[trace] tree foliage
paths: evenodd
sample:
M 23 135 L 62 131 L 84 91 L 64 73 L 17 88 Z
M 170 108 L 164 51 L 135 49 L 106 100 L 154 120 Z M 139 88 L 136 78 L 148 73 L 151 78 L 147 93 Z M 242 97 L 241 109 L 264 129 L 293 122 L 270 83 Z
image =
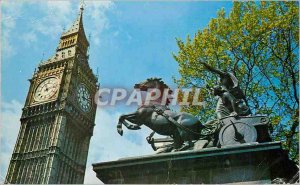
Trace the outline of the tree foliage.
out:
M 231 12 L 226 16 L 224 9 L 219 10 L 216 18 L 211 19 L 207 27 L 197 32 L 192 39 L 189 34 L 185 40 L 177 39 L 179 51 L 173 55 L 179 65 L 180 79 L 174 79 L 180 88 L 198 87 L 203 88 L 203 97 L 207 104 L 204 108 L 189 106 L 182 107 L 183 110 L 192 113 L 200 118 L 202 122 L 206 122 L 214 116 L 215 112 L 216 100 L 205 87 L 206 85 L 213 86 L 217 83 L 217 76 L 206 71 L 199 61 L 201 60 L 216 68 L 226 71 L 234 73 L 239 80 L 241 88 L 243 89 L 253 114 L 267 114 L 271 119 L 271 134 L 274 140 L 282 140 L 285 148 L 289 150 L 291 156 L 294 160 L 298 160 L 299 147 L 298 144 L 298 135 L 299 115 L 298 117 L 299 97 L 298 93 L 299 87 L 299 68 L 298 64 L 299 56 L 298 52 L 299 48 L 299 6 L 298 2 L 293 2 L 234 2 Z

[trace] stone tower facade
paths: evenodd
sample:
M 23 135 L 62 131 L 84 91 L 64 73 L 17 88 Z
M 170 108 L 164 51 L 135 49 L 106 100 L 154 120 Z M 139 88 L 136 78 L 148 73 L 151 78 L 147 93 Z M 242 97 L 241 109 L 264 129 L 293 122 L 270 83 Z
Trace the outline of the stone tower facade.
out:
M 94 124 L 96 112 L 96 105 L 93 100 L 98 88 L 97 82 L 98 80 L 90 68 L 88 61 L 88 53 L 89 43 L 85 34 L 82 20 L 83 12 L 82 6 L 78 16 L 71 28 L 62 34 L 55 55 L 49 59 L 40 63 L 38 69 L 30 80 L 30 86 L 29 90 L 20 121 L 21 125 L 17 141 L 12 156 L 5 182 L 7 183 L 38 184 L 75 183 L 83 183 L 90 140 L 93 133 Z

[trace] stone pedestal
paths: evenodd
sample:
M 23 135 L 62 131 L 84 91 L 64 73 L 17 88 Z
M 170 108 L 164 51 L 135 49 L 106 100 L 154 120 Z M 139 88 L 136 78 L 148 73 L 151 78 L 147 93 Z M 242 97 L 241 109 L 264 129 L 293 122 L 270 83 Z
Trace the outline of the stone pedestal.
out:
M 251 143 L 229 146 L 221 148 L 211 148 L 161 154 L 157 154 L 130 158 L 124 158 L 116 161 L 112 161 L 93 164 L 93 169 L 96 173 L 98 178 L 105 183 L 124 183 L 128 184 L 135 183 L 141 183 L 145 184 L 152 183 L 160 184 L 165 183 L 171 184 L 176 183 L 193 183 L 198 184 L 203 183 L 210 184 L 251 182 L 254 183 L 270 183 L 272 179 L 278 177 L 290 179 L 297 171 L 296 166 L 288 159 L 281 147 L 281 142 L 270 142 L 268 143 Z

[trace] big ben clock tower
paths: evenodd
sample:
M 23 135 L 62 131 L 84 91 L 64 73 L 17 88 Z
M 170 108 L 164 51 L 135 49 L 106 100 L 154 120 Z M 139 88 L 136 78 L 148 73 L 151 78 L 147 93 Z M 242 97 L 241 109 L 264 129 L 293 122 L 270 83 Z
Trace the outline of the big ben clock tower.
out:
M 96 105 L 93 100 L 93 98 L 98 88 L 97 79 L 89 66 L 87 53 L 89 44 L 85 34 L 82 20 L 83 12 L 83 7 L 81 6 L 79 15 L 69 30 L 63 33 L 60 39 L 59 45 L 54 56 L 47 60 L 40 63 L 38 69 L 30 80 L 30 86 L 21 119 L 21 125 L 17 141 L 13 152 L 5 182 L 10 183 L 34 184 L 83 183 L 84 179 L 88 150 L 91 136 L 93 135 L 93 131 L 96 112 Z

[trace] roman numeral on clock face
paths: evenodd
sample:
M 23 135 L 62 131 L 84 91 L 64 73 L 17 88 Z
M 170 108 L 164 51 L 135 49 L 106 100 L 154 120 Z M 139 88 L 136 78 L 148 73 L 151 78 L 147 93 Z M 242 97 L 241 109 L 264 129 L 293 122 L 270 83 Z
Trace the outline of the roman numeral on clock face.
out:
M 39 102 L 39 101 L 43 101 L 47 100 L 51 98 L 55 95 L 57 91 L 59 86 L 58 85 L 58 79 L 54 77 L 52 77 L 44 80 L 38 85 L 35 91 L 34 98 L 35 100 Z

